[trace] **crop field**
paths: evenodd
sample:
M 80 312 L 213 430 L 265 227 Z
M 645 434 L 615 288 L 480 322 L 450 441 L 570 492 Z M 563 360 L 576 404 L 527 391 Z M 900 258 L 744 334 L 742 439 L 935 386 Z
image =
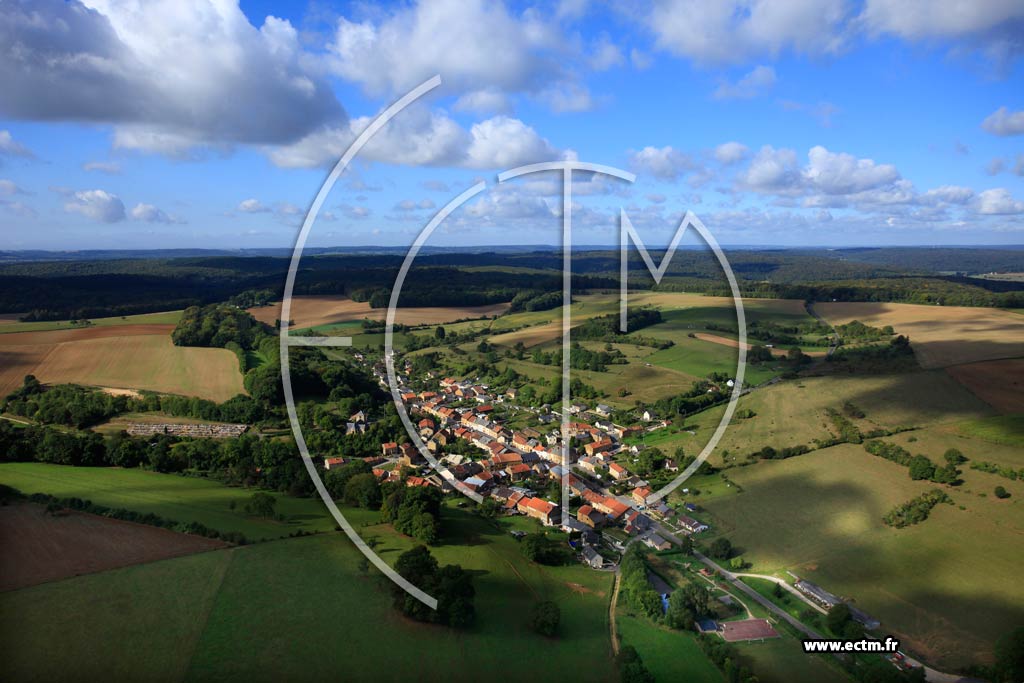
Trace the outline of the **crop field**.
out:
M 1018 547 L 1024 528 L 1024 507 L 1013 501 L 1024 497 L 1024 484 L 1003 480 L 1014 495 L 1005 502 L 981 494 L 979 481 L 993 486 L 994 476 L 964 468 L 964 486 L 946 489 L 957 505 L 939 505 L 925 522 L 901 529 L 886 527 L 880 519 L 887 511 L 936 485 L 909 479 L 905 468 L 866 453 L 860 445 L 843 445 L 784 460 L 729 470 L 729 479 L 743 491 L 701 498 L 715 532 L 726 534 L 757 573 L 771 573 L 788 569 L 854 601 L 857 605 L 882 621 L 882 630 L 900 637 L 910 652 L 921 655 L 938 668 L 951 669 L 973 662 L 991 662 L 992 642 L 1024 619 L 1024 590 L 1017 579 L 1019 564 L 1011 548 Z M 936 443 L 926 449 L 933 460 L 942 460 Z
M 97 327 L 103 327 L 133 325 L 176 325 L 183 311 L 169 311 L 165 312 L 89 319 L 89 325 L 84 325 L 67 320 L 59 321 L 19 322 L 16 315 L 10 314 L 0 315 L 0 334 L 27 332 L 49 331 L 70 329 L 87 330 Z
M 459 540 L 431 549 L 442 564 L 457 563 L 475 573 L 477 623 L 466 632 L 413 623 L 392 610 L 388 585 L 372 571 L 367 575 L 359 570 L 360 553 L 339 533 L 260 544 L 108 572 L 0 595 L 0 609 L 19 616 L 14 632 L 4 638 L 9 672 L 46 671 L 48 680 L 65 680 L 69 672 L 97 674 L 93 678 L 169 680 L 368 680 L 474 681 L 507 674 L 510 661 L 527 670 L 542 666 L 554 676 L 592 681 L 614 681 L 609 656 L 607 601 L 612 577 L 577 566 L 553 568 L 528 563 L 509 534 L 463 512 L 448 508 L 445 520 Z M 560 638 L 548 639 L 530 633 L 525 622 L 530 605 L 537 599 L 554 599 L 562 609 Z M 377 537 L 383 558 L 392 561 L 413 543 L 382 526 L 363 532 Z M 472 657 L 467 665 L 467 654 L 486 652 L 503 656 Z M 87 627 L 77 615 L 90 613 Z M 380 647 L 386 643 L 388 656 L 382 657 Z M 51 647 L 56 636 L 63 647 Z
M 837 302 L 816 304 L 816 310 L 833 324 L 842 324 L 855 320 L 878 327 L 891 325 L 897 333 L 909 336 L 920 364 L 927 369 L 980 361 L 1024 356 L 1024 318 L 1011 312 L 992 308 L 936 306 L 890 303 L 859 303 Z
M 221 541 L 75 511 L 59 515 L 48 514 L 44 506 L 32 503 L 18 502 L 0 507 L 0 543 L 4 550 L 0 557 L 0 592 L 96 572 L 227 547 Z
M 946 368 L 947 372 L 976 395 L 1001 413 L 1024 413 L 1024 359 L 1017 358 L 959 365 Z
M 129 424 L 223 424 L 215 421 L 186 417 L 167 415 L 157 412 L 148 412 L 146 413 L 126 413 L 116 416 L 105 422 L 91 427 L 93 431 L 106 435 L 116 434 L 126 429 Z
M 284 522 L 249 516 L 242 509 L 254 491 L 240 488 L 230 488 L 203 478 L 164 474 L 138 469 L 72 467 L 42 463 L 0 463 L 0 483 L 16 488 L 26 494 L 45 493 L 60 497 L 81 497 L 103 505 L 154 514 L 180 522 L 199 522 L 219 531 L 238 531 L 253 539 L 282 537 L 299 530 L 310 531 L 328 531 L 334 529 L 334 523 L 321 500 L 278 496 L 277 510 L 287 518 Z
M 292 301 L 290 318 L 293 322 L 292 329 L 305 329 L 349 321 L 358 321 L 363 319 L 384 320 L 387 314 L 387 308 L 371 308 L 368 302 L 357 302 L 343 296 L 294 296 Z M 499 315 L 508 309 L 509 303 L 483 306 L 451 307 L 403 307 L 397 311 L 396 322 L 408 325 L 434 324 L 469 318 L 478 318 Z M 273 326 L 280 315 L 281 303 L 248 309 L 256 319 Z

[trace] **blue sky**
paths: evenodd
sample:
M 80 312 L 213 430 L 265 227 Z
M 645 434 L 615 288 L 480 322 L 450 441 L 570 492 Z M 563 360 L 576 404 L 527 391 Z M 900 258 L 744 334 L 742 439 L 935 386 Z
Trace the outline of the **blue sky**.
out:
M 1014 1 L 672 0 L 622 10 L 617 4 L 581 1 L 535 4 L 473 0 L 391 4 L 242 2 L 199 0 L 147 3 L 145 13 L 127 2 L 44 0 L 7 7 L 0 26 L 0 249 L 288 247 L 327 172 L 368 119 L 420 82 L 439 73 L 443 86 L 399 115 L 372 143 L 331 194 L 308 242 L 317 245 L 408 244 L 441 205 L 478 180 L 488 181 L 488 191 L 449 217 L 430 244 L 557 244 L 561 198 L 554 177 L 534 177 L 494 187 L 496 172 L 525 163 L 573 157 L 637 172 L 635 186 L 582 176 L 573 215 L 577 243 L 614 243 L 621 207 L 651 246 L 669 239 L 685 210 L 692 210 L 725 245 L 1022 244 L 1024 234 L 1024 5 Z

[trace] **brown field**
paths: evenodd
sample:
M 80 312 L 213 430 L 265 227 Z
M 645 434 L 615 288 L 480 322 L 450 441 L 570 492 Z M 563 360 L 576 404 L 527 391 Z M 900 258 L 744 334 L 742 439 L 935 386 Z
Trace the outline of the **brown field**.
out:
M 739 348 L 739 341 L 716 335 L 705 333 L 695 333 L 694 335 L 697 339 L 734 348 Z M 785 357 L 787 353 L 786 349 L 773 348 L 771 351 L 774 357 Z M 804 351 L 804 354 L 811 357 L 825 357 L 826 351 Z M 753 344 L 746 342 L 745 347 L 748 351 L 752 348 Z
M 295 296 L 292 300 L 291 314 L 292 328 L 306 328 L 365 319 L 384 320 L 388 309 L 370 307 L 369 302 L 356 302 L 346 297 L 336 296 Z M 471 307 L 412 307 L 399 309 L 396 322 L 411 325 L 444 323 L 466 318 L 477 318 L 503 314 L 509 307 L 508 302 L 494 305 Z M 273 326 L 280 317 L 280 303 L 249 309 L 256 319 Z
M 107 390 L 147 390 L 196 396 L 222 401 L 244 392 L 237 360 L 228 350 L 173 346 L 170 337 L 171 325 L 125 325 L 66 330 L 12 333 L 0 336 L 0 395 L 5 395 L 20 385 L 25 375 L 34 374 L 40 381 L 50 383 L 74 383 L 101 387 Z
M 19 322 L 19 317 L 24 314 L 10 313 L 0 314 L 0 325 L 11 324 Z
M 79 512 L 70 512 L 58 516 L 47 514 L 41 505 L 23 502 L 0 506 L 0 544 L 5 549 L 0 555 L 0 591 L 7 591 L 85 574 L 228 547 L 223 541 L 178 533 L 165 529 Z
M 946 372 L 959 382 L 975 395 L 1000 412 L 1006 414 L 1024 412 L 1024 359 L 1009 359 L 960 365 L 947 368 Z
M 869 303 L 837 302 L 816 304 L 817 311 L 833 324 L 842 324 L 855 320 L 874 326 L 891 325 L 898 334 L 909 335 L 919 362 L 924 368 L 935 368 L 981 361 L 1024 356 L 1024 319 L 1010 312 L 998 309 L 973 307 L 954 307 L 885 303 Z

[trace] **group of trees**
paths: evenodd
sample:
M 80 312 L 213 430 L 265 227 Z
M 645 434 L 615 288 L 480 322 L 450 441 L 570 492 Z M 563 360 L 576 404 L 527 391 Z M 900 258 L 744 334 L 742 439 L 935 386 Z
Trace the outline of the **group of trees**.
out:
M 959 485 L 961 471 L 956 467 L 959 464 L 967 460 L 957 449 L 949 449 L 944 455 L 945 465 L 939 466 L 932 462 L 927 456 L 920 454 L 912 456 L 909 451 L 895 444 L 887 443 L 877 440 L 864 442 L 864 449 L 873 455 L 883 458 L 907 467 L 910 478 L 916 480 L 927 480 L 942 484 Z
M 746 666 L 737 664 L 738 659 L 735 647 L 717 637 L 700 634 L 697 638 L 698 645 L 704 653 L 723 673 L 727 683 L 757 683 L 758 679 Z
M 644 664 L 639 654 L 633 646 L 623 645 L 615 659 L 616 665 L 621 683 L 655 683 L 655 677 Z
M 546 292 L 539 292 L 535 290 L 527 290 L 518 292 L 512 299 L 509 311 L 511 313 L 526 311 L 538 311 L 549 310 L 561 306 L 563 301 L 563 297 L 562 292 L 558 291 Z
M 899 335 L 889 340 L 889 344 L 880 344 L 851 347 L 841 347 L 825 359 L 834 370 L 844 370 L 848 372 L 883 372 L 915 369 L 917 366 L 909 337 Z
M 1019 470 L 1009 466 L 1003 466 L 987 461 L 973 461 L 970 466 L 971 469 L 983 471 L 1003 477 L 1012 480 L 1024 479 L 1024 467 Z
M 432 609 L 399 586 L 393 585 L 394 606 L 404 615 L 419 621 L 442 624 L 453 627 L 465 628 L 472 624 L 475 617 L 474 597 L 475 593 L 471 574 L 458 565 L 446 565 L 442 567 L 426 546 L 420 545 L 401 554 L 396 561 L 395 570 L 404 578 L 438 600 L 437 609 Z
M 651 585 L 647 577 L 648 568 L 642 551 L 637 544 L 629 545 L 620 562 L 620 591 L 624 599 L 635 609 L 653 619 L 660 619 L 663 609 L 661 598 Z
M 605 350 L 590 350 L 575 342 L 570 348 L 570 366 L 574 369 L 602 372 L 607 371 L 607 366 L 614 364 L 626 364 L 628 361 L 625 355 L 619 350 L 607 344 Z M 536 364 L 561 366 L 563 361 L 561 350 L 546 352 L 538 349 L 532 353 L 531 360 Z
M 941 503 L 947 503 L 952 504 L 952 500 L 946 493 L 939 489 L 932 489 L 894 508 L 883 517 L 883 522 L 887 525 L 897 528 L 901 528 L 922 522 L 927 519 L 932 508 Z
M 391 523 L 396 531 L 430 545 L 437 544 L 441 535 L 441 505 L 443 494 L 439 488 L 432 486 L 407 487 L 404 481 L 386 484 L 381 509 L 382 521 Z
M 531 561 L 541 564 L 552 566 L 564 565 L 572 561 L 572 554 L 568 549 L 555 541 L 542 532 L 528 534 L 520 539 L 520 549 L 523 555 Z

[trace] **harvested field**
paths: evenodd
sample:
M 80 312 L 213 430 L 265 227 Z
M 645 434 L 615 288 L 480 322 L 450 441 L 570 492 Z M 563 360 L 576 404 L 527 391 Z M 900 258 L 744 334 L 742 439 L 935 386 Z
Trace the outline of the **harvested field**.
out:
M 947 368 L 946 372 L 959 382 L 975 395 L 1003 414 L 1018 413 L 1024 411 L 1024 359 L 1010 359 L 960 365 Z
M 5 395 L 21 384 L 25 375 L 34 373 L 40 381 L 50 383 L 75 383 L 113 389 L 147 390 L 196 396 L 222 402 L 244 391 L 237 360 L 231 352 L 224 349 L 173 346 L 170 337 L 171 325 L 127 325 L 68 330 L 16 333 L 0 335 L 0 394 Z
M 384 308 L 371 308 L 368 302 L 356 302 L 346 297 L 332 296 L 297 296 L 292 299 L 291 313 L 292 329 L 302 329 L 349 321 L 358 321 L 363 319 L 384 320 L 388 310 Z M 399 309 L 396 322 L 409 325 L 445 323 L 461 319 L 500 315 L 509 308 L 508 302 L 494 305 L 471 307 L 412 307 Z M 256 319 L 273 326 L 280 317 L 280 303 L 249 309 Z
M 898 334 L 909 335 L 919 362 L 924 368 L 935 368 L 981 361 L 1024 356 L 1024 318 L 1011 312 L 993 308 L 931 306 L 910 304 L 837 302 L 816 304 L 815 309 L 832 324 L 844 324 L 854 320 L 873 326 L 891 325 Z
M 165 529 L 73 511 L 58 515 L 48 514 L 43 506 L 25 501 L 0 507 L 0 544 L 5 550 L 0 556 L 0 591 L 6 591 L 91 573 L 227 547 L 222 541 L 175 532 Z
M 739 341 L 720 336 L 704 333 L 695 333 L 695 337 L 700 340 L 718 344 L 734 348 L 739 348 Z M 775 357 L 785 357 L 788 352 L 784 349 L 774 348 L 770 350 Z M 813 357 L 824 357 L 827 352 L 818 350 L 819 351 L 804 351 L 805 355 Z M 746 343 L 745 348 L 749 351 L 754 344 Z
M 779 637 L 779 635 L 766 619 L 746 619 L 748 620 L 725 622 L 721 623 L 722 637 L 729 642 L 756 640 Z

